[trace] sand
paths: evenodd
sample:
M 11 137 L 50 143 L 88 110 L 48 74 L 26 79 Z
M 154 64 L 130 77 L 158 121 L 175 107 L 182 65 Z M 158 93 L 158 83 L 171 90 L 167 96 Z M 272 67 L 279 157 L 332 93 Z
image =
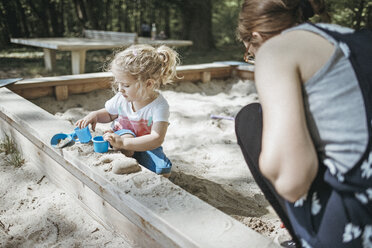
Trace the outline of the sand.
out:
M 163 147 L 165 152 L 173 164 L 170 181 L 260 233 L 279 242 L 289 239 L 288 233 L 280 225 L 280 221 L 271 208 L 253 179 L 246 165 L 236 140 L 233 118 L 245 104 L 259 101 L 253 82 L 235 78 L 224 81 L 216 80 L 209 83 L 198 83 L 184 82 L 164 88 L 161 92 L 170 104 L 171 117 L 167 135 Z M 19 170 L 2 165 L 1 167 L 9 178 L 1 190 L 3 197 L 0 211 L 0 235 L 4 235 L 6 242 L 13 244 L 49 246 L 58 246 L 64 242 L 70 242 L 71 246 L 88 246 L 92 244 L 99 247 L 126 247 L 125 241 L 109 232 L 91 218 L 61 191 L 57 189 L 45 178 L 37 171 L 30 171 L 27 164 Z M 82 95 L 71 95 L 67 101 L 57 102 L 50 96 L 31 101 L 49 112 L 72 123 L 94 110 L 102 108 L 106 100 L 114 94 L 111 90 L 101 90 Z M 136 183 L 134 179 L 137 173 L 143 173 L 144 168 L 127 175 L 115 174 L 117 167 L 133 164 L 133 160 L 116 151 L 103 154 L 94 153 L 92 144 L 77 144 L 62 148 L 86 157 L 92 168 L 96 169 L 111 181 L 116 183 L 124 189 L 129 187 L 128 182 Z M 109 124 L 99 124 L 92 136 L 100 135 L 109 128 Z M 225 119 L 212 119 L 211 115 L 229 117 Z M 14 183 L 11 177 L 16 177 L 15 173 L 22 183 Z M 149 187 L 157 181 L 149 179 L 146 183 Z
M 16 168 L 5 163 L 5 153 L 0 153 L 0 173 L 1 177 L 0 192 L 0 247 L 15 247 L 19 248 L 44 247 L 130 247 L 122 238 L 108 230 L 90 216 L 69 196 L 49 181 L 36 167 L 26 160 L 26 162 L 21 168 Z

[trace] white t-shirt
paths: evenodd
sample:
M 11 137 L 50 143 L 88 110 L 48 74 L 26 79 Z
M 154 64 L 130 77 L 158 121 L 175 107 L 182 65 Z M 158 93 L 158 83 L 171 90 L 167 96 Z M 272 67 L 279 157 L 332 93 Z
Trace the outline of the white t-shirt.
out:
M 118 115 L 118 118 L 113 121 L 112 126 L 113 130 L 116 131 L 123 129 L 128 129 L 134 132 L 137 137 L 152 133 L 151 132 L 151 128 L 153 123 L 161 121 L 169 122 L 169 105 L 165 98 L 159 93 L 158 97 L 153 101 L 144 107 L 135 112 L 134 112 L 132 107 L 132 103 L 127 101 L 120 92 L 105 103 L 105 108 L 109 114 L 114 115 Z

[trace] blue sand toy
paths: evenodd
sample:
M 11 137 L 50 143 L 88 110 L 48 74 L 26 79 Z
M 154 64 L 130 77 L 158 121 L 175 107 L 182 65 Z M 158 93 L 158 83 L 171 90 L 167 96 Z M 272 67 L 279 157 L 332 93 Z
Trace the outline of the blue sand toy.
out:
M 86 127 L 81 129 L 78 127 L 77 126 L 74 130 L 77 136 L 79 141 L 81 142 L 79 143 L 89 143 L 92 139 L 92 137 L 88 126 Z
M 75 142 L 86 143 L 90 142 L 92 138 L 91 134 L 88 127 L 81 129 L 78 127 L 74 129 L 74 132 L 69 134 L 61 133 L 56 134 L 52 137 L 50 142 L 53 147 L 58 148 L 62 148 L 67 146 Z
M 93 138 L 93 143 L 94 151 L 100 153 L 104 153 L 108 151 L 109 146 L 109 142 L 104 140 L 102 136 L 97 136 Z
M 60 133 L 56 134 L 52 137 L 50 142 L 53 147 L 58 148 L 62 148 L 66 146 L 75 142 L 77 137 L 75 132 L 74 132 L 70 134 Z
M 133 156 L 138 162 L 140 164 L 144 166 L 157 174 L 166 174 L 170 173 L 172 165 L 171 161 L 167 158 L 163 151 L 162 147 L 158 147 L 158 148 L 152 150 L 141 152 L 135 152 L 134 156 Z

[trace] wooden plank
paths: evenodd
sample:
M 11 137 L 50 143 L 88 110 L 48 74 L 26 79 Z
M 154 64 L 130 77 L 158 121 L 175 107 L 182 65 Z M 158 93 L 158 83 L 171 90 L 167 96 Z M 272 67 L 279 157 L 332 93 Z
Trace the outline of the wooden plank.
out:
M 32 88 L 19 88 L 12 91 L 19 95 L 27 99 L 36 99 L 41 97 L 50 96 L 54 96 L 54 87 L 36 87 Z
M 211 72 L 207 71 L 205 71 L 201 73 L 201 76 L 202 80 L 201 80 L 203 83 L 210 82 L 211 78 Z
M 59 101 L 65 100 L 68 99 L 68 86 L 64 85 L 60 85 L 62 86 L 56 86 L 55 88 L 55 92 L 56 100 Z
M 111 87 L 111 83 L 113 78 L 111 72 L 105 72 L 101 73 L 92 73 L 73 75 L 27 79 L 18 82 L 8 86 L 8 88 L 20 95 L 28 99 L 33 99 L 44 96 L 54 96 L 54 87 L 59 86 L 69 86 L 68 89 L 69 94 L 74 94 L 85 93 L 94 90 L 107 88 Z M 212 79 L 224 79 L 232 76 L 233 69 L 230 65 L 215 63 L 206 63 L 208 64 L 191 65 L 181 66 L 177 67 L 177 73 L 180 78 L 175 80 L 176 82 L 189 81 L 209 81 Z M 203 73 L 207 73 L 207 77 L 203 79 Z M 44 89 L 48 87 L 52 89 Z
M 23 89 L 27 89 L 37 87 L 45 87 L 61 85 L 72 85 L 80 83 L 80 84 L 93 82 L 96 83 L 100 83 L 100 82 L 104 83 L 112 80 L 112 72 L 101 72 L 99 73 L 90 73 L 75 75 L 58 76 L 27 79 L 18 82 L 19 84 L 16 83 L 9 86 L 9 89 L 14 90 Z
M 85 64 L 86 54 L 86 50 L 82 49 L 80 50 L 75 50 L 71 51 L 71 60 L 72 70 L 72 74 L 83 74 L 85 70 Z
M 193 45 L 193 42 L 190 40 L 171 40 L 167 39 L 163 40 L 153 40 L 150 38 L 142 37 L 138 37 L 138 39 L 137 43 L 140 44 L 147 44 L 153 46 L 167 45 L 168 46 L 174 48 L 184 46 L 189 46 Z
M 87 29 L 83 31 L 86 38 L 100 39 L 109 40 L 124 40 L 129 41 L 134 43 L 137 41 L 138 37 L 137 33 L 119 32 L 109 31 L 95 30 L 91 30 Z
M 43 48 L 47 48 L 56 50 L 65 51 L 82 50 L 80 49 L 89 50 L 94 50 L 109 49 L 127 47 L 135 43 L 135 42 L 122 39 L 123 40 L 105 39 L 92 39 L 88 38 L 66 37 L 51 37 L 47 38 L 11 38 L 11 42 L 18 44 Z M 138 39 L 138 44 L 147 44 L 155 46 L 164 45 L 173 47 L 186 46 L 190 46 L 193 44 L 192 41 L 184 40 L 154 40 L 143 38 Z
M 46 48 L 43 49 L 44 53 L 44 61 L 46 69 L 50 71 L 54 71 L 56 67 L 56 54 L 55 50 L 50 49 Z
M 79 50 L 83 49 L 86 50 L 96 50 L 118 48 L 132 45 L 134 43 L 129 41 L 121 40 L 110 40 L 94 39 L 71 37 L 72 38 L 66 37 L 49 37 L 47 38 L 12 38 L 11 41 L 13 43 L 37 47 L 46 48 L 63 51 L 68 51 Z
M 238 66 L 236 70 L 237 70 L 237 75 L 241 78 L 243 79 L 254 80 L 254 65 L 246 65 L 244 66 Z
M 82 84 L 76 84 L 72 86 L 70 84 L 69 89 L 69 94 L 78 94 L 85 93 L 100 89 L 106 89 L 111 87 L 111 81 L 105 80 L 106 81 L 94 82 Z
M 110 174 L 105 173 L 88 164 L 84 157 L 70 150 L 56 150 L 48 143 L 54 133 L 71 131 L 73 127 L 69 122 L 55 117 L 5 88 L 0 88 L 0 123 L 4 130 L 13 130 L 17 139 L 25 150 L 24 154 L 38 162 L 40 169 L 61 186 L 84 205 L 104 222 L 106 226 L 113 228 L 135 246 L 152 247 L 244 247 L 248 244 L 252 247 L 278 247 L 273 241 L 260 235 L 244 225 L 175 185 L 165 178 L 147 170 L 143 170 L 133 175 L 120 175 L 123 182 L 120 186 L 110 179 Z M 145 184 L 141 183 L 151 181 L 158 183 Z M 151 192 L 159 192 L 155 197 Z M 179 200 L 175 201 L 175 195 Z M 24 114 L 27 109 L 27 115 Z

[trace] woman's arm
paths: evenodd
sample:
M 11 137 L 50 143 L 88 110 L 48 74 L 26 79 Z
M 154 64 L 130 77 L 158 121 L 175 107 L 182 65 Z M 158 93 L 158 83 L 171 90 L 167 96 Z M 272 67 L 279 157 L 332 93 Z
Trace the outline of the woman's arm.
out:
M 280 35 L 269 40 L 261 47 L 257 55 L 256 62 L 255 75 L 256 85 L 263 110 L 263 126 L 262 149 L 259 160 L 259 167 L 264 176 L 270 180 L 279 194 L 289 201 L 294 202 L 307 193 L 308 190 L 316 175 L 318 167 L 318 161 L 314 146 L 307 127 L 302 95 L 301 82 L 298 62 L 298 58 L 301 57 L 301 48 L 296 45 L 295 39 L 284 37 Z
M 121 149 L 132 151 L 146 151 L 154 149 L 162 145 L 167 131 L 168 126 L 169 122 L 154 122 L 150 134 L 131 138 L 121 137 L 113 133 L 106 133 L 104 136 L 105 140 L 108 140 L 112 146 L 116 148 Z

